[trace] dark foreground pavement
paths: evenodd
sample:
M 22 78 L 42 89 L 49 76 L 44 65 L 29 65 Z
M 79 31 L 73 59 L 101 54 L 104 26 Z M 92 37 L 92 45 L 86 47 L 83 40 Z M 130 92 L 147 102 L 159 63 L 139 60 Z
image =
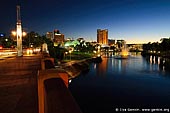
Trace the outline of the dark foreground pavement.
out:
M 40 68 L 40 56 L 36 55 L 37 56 L 28 56 L 9 58 L 4 60 L 0 60 L 0 113 L 38 113 L 38 105 L 37 86 L 37 73 Z

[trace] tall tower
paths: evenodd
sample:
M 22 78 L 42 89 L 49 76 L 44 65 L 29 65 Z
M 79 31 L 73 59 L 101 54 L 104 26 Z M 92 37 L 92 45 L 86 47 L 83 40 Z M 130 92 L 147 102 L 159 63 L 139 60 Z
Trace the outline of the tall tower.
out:
M 21 22 L 20 11 L 20 7 L 21 6 L 17 5 L 17 21 L 16 25 L 17 39 L 17 56 L 23 56 L 22 47 L 22 31 Z
M 101 44 L 108 44 L 108 30 L 107 29 L 101 30 L 102 29 L 97 29 L 97 42 Z

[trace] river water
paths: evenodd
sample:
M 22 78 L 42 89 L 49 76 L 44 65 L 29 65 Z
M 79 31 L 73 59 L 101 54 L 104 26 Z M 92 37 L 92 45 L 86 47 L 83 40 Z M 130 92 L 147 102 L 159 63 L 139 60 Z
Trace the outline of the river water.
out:
M 101 58 L 104 60 L 100 63 L 94 63 L 90 64 L 90 71 L 81 73 L 81 75 L 73 79 L 69 86 L 69 88 L 73 96 L 80 107 L 83 113 L 112 113 L 118 111 L 133 111 L 140 112 L 146 110 L 153 111 L 155 110 L 165 112 L 169 111 L 170 105 L 170 73 L 164 70 L 164 67 L 161 67 L 159 58 L 155 60 L 153 57 L 149 57 L 149 60 L 143 57 L 139 54 L 134 54 L 128 59 Z

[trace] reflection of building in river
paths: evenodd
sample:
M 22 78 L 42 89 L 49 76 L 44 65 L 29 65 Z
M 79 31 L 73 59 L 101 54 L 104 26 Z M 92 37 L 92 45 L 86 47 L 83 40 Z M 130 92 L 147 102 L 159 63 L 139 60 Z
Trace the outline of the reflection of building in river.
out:
M 153 64 L 158 64 L 159 66 L 160 62 L 160 57 L 156 56 L 150 56 L 150 63 Z
M 95 65 L 97 70 L 96 69 L 96 74 L 99 76 L 106 76 L 106 73 L 111 72 L 109 71 L 115 72 L 119 72 L 121 74 L 125 74 L 127 70 L 126 67 L 127 69 L 127 63 L 128 61 L 127 60 L 123 60 L 108 58 L 103 58 L 103 60 L 99 65 Z M 109 67 L 107 66 L 109 66 L 113 67 L 109 70 L 108 69 Z
M 125 58 L 124 60 L 118 59 L 114 59 L 114 65 L 113 63 L 114 67 L 113 66 L 114 70 L 117 70 L 117 72 L 124 74 L 126 73 L 126 69 L 127 61 Z
M 147 67 L 151 70 L 150 71 L 158 70 L 161 71 L 170 71 L 170 59 L 157 56 L 152 55 L 150 56 L 146 56 L 146 60 L 150 65 L 150 67 Z
M 105 76 L 106 76 L 107 71 L 108 67 L 108 59 L 107 58 L 103 58 L 101 63 L 98 65 L 96 66 L 98 66 L 96 72 L 98 76 L 102 76 L 100 75 Z
M 108 71 L 117 72 L 120 74 L 126 74 L 127 68 L 127 66 L 128 60 L 126 59 L 121 60 L 123 59 L 116 59 L 112 58 L 114 59 L 109 59 L 108 64 L 108 65 L 112 67 L 112 69 Z

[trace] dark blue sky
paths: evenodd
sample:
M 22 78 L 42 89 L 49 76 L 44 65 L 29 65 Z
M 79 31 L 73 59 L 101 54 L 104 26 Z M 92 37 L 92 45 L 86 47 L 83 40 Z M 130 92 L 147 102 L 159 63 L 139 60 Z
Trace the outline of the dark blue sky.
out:
M 22 21 L 23 28 L 28 32 L 31 31 L 35 31 L 40 34 L 44 34 L 48 31 L 52 31 L 55 29 L 59 29 L 61 33 L 65 34 L 65 37 L 70 37 L 75 39 L 79 37 L 83 37 L 87 40 L 96 40 L 97 34 L 96 32 L 98 28 L 103 29 L 109 29 L 109 38 L 114 39 L 123 39 L 127 41 L 127 43 L 134 43 L 154 41 L 159 41 L 163 37 L 170 37 L 170 0 L 20 0 Z M 9 34 L 11 30 L 15 29 L 16 17 L 16 10 L 17 0 L 1 0 L 1 4 L 0 11 L 1 15 L 0 24 L 0 32 L 5 32 L 3 33 Z

